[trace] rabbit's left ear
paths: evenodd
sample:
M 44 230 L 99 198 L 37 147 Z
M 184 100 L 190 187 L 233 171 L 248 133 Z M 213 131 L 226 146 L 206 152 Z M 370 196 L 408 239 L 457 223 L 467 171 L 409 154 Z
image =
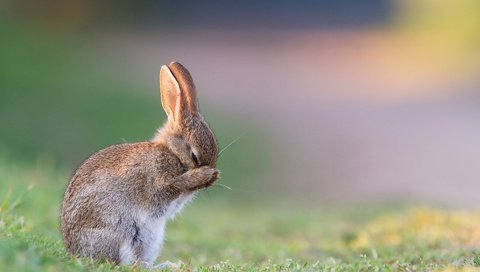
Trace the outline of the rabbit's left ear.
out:
M 193 114 L 198 112 L 198 102 L 196 93 L 196 89 L 192 78 L 188 70 L 184 66 L 177 62 L 171 62 L 168 67 L 177 81 L 185 101 L 187 111 Z
M 184 108 L 181 90 L 177 81 L 167 66 L 163 65 L 161 68 L 159 78 L 160 82 L 160 86 L 161 102 L 164 109 L 170 122 L 174 122 L 179 121 L 183 113 L 183 108 Z

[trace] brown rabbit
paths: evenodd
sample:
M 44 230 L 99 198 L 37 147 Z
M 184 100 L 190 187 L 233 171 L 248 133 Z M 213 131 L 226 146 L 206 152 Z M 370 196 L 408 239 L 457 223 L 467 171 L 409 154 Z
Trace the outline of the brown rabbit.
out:
M 194 83 L 188 71 L 180 63 L 174 62 L 160 69 L 160 88 L 162 105 L 168 117 L 167 121 L 151 141 L 113 145 L 97 152 L 87 159 L 75 172 L 65 192 L 61 217 L 61 230 L 67 250 L 72 254 L 105 259 L 114 263 L 132 264 L 137 262 L 152 265 L 158 256 L 162 246 L 166 221 L 180 211 L 186 202 L 190 201 L 195 191 L 212 185 L 219 177 L 219 171 L 215 168 L 218 152 L 215 136 L 198 110 L 198 103 Z

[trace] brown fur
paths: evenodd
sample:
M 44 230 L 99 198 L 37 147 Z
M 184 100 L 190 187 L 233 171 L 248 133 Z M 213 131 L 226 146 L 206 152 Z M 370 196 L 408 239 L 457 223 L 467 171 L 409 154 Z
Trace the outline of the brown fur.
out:
M 141 230 L 136 218 L 138 212 L 142 211 L 155 218 L 164 216 L 171 202 L 180 197 L 211 185 L 219 178 L 219 172 L 215 167 L 218 151 L 215 137 L 208 125 L 198 111 L 198 105 L 195 88 L 190 74 L 181 64 L 174 62 L 167 67 L 163 65 L 160 75 L 162 105 L 168 117 L 167 123 L 162 127 L 151 141 L 113 145 L 97 152 L 87 159 L 75 172 L 66 190 L 62 207 L 61 224 L 63 239 L 67 249 L 71 253 L 98 258 L 102 257 L 117 264 L 121 261 L 119 250 L 123 242 L 128 241 L 132 246 L 137 261 L 142 261 L 143 247 Z M 196 153 L 194 160 L 192 152 Z

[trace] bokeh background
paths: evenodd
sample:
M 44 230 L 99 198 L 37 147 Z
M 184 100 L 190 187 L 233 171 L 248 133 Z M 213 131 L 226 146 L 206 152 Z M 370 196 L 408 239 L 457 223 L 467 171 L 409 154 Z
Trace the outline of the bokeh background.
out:
M 259 1 L 59 1 L 8 0 L 0 2 L 0 143 L 2 158 L 12 164 L 48 164 L 69 173 L 94 151 L 111 144 L 149 139 L 166 118 L 159 102 L 158 73 L 160 66 L 174 60 L 181 62 L 190 70 L 196 82 L 202 111 L 218 136 L 221 148 L 241 136 L 220 158 L 218 167 L 222 170 L 222 183 L 233 190 L 218 186 L 210 189 L 206 197 L 242 200 L 275 198 L 282 199 L 287 203 L 300 201 L 321 205 L 338 205 L 392 201 L 410 201 L 472 207 L 480 206 L 480 35 L 480 2 L 473 0 L 423 0 Z M 63 189 L 67 183 L 54 185 Z

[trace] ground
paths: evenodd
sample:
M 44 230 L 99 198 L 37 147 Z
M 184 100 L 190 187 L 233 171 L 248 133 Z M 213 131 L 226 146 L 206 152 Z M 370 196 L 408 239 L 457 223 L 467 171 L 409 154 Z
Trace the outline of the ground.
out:
M 399 271 L 476 271 L 480 265 L 480 214 L 469 211 L 455 211 L 437 207 L 418 207 L 395 204 L 349 208 L 324 208 L 274 199 L 230 200 L 226 197 L 211 197 L 230 190 L 220 187 L 203 192 L 178 218 L 168 224 L 166 244 L 159 262 L 167 260 L 182 263 L 181 271 Z M 0 160 L 0 189 L 2 199 L 0 209 L 0 271 L 125 271 L 133 268 L 122 266 L 115 267 L 105 262 L 69 256 L 66 252 L 60 238 L 58 219 L 62 194 L 68 175 L 47 163 L 32 165 L 10 164 L 4 155 Z

